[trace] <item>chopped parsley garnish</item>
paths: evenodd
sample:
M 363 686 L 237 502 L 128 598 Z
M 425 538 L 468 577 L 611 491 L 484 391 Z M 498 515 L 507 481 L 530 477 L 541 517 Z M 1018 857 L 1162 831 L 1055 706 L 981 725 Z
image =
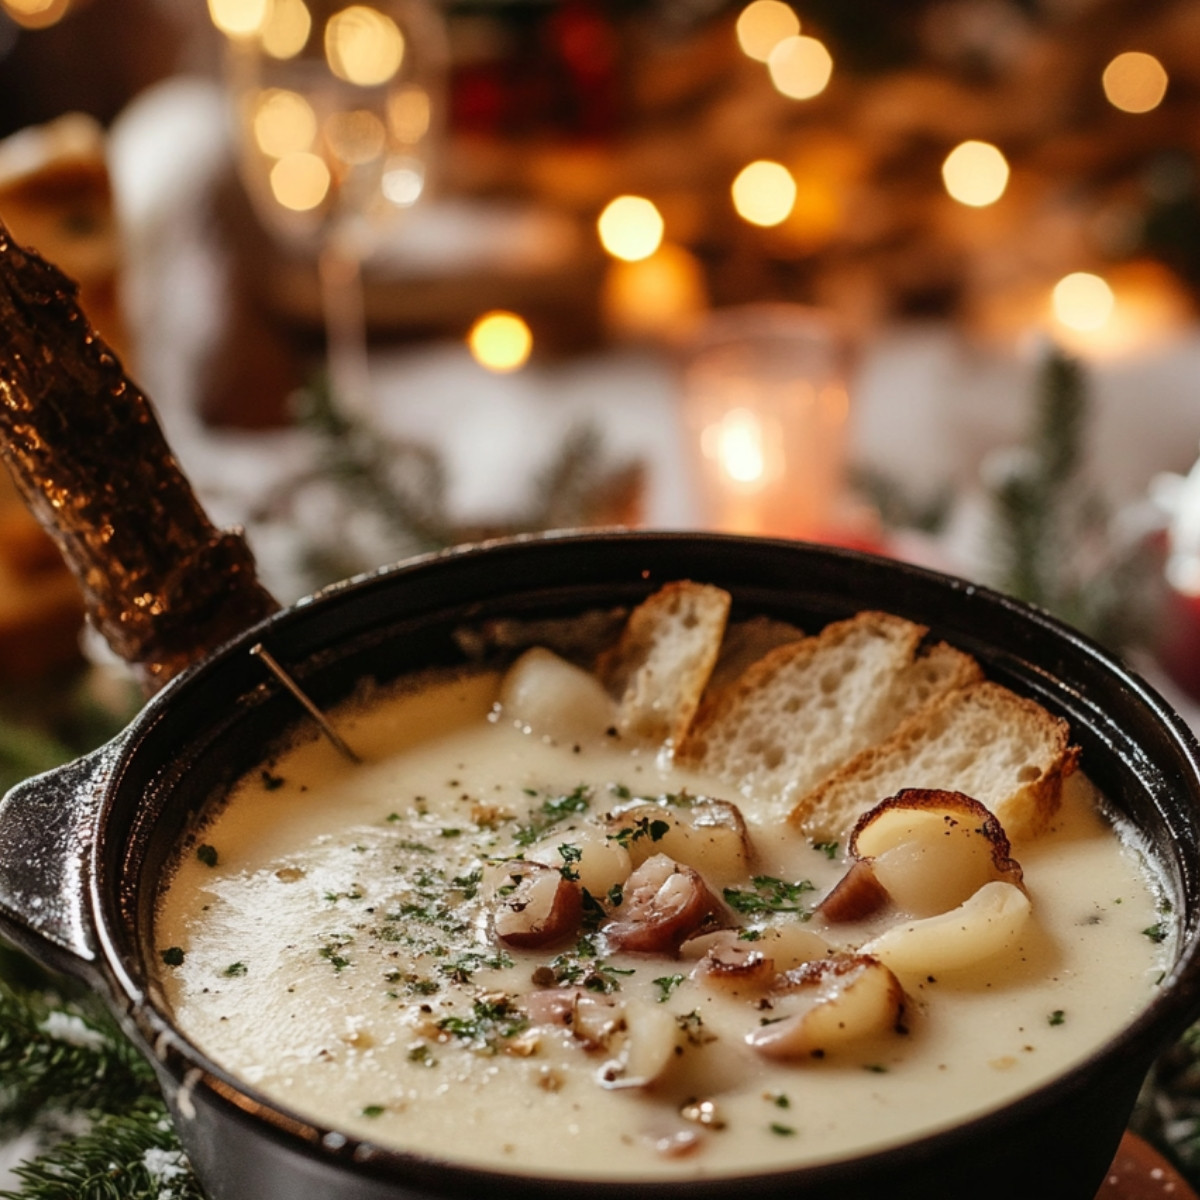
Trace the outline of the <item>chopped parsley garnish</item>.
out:
M 361 1115 L 368 1118 L 376 1118 L 382 1115 L 386 1110 L 385 1105 L 372 1104 L 364 1107 L 361 1111 Z
M 769 1126 L 770 1131 L 777 1136 L 786 1137 L 796 1136 L 796 1128 L 780 1123 L 772 1122 Z
M 165 965 L 172 966 L 179 966 L 183 964 L 185 956 L 183 949 L 177 946 L 173 946 L 166 949 L 161 952 L 161 958 Z
M 339 973 L 347 967 L 353 964 L 340 953 L 353 939 L 349 937 L 335 937 L 318 949 L 319 956 L 327 960 L 334 969 L 335 973 Z
M 586 888 L 582 888 L 582 927 L 585 932 L 596 932 L 608 915 L 603 906 Z M 614 885 L 609 894 L 610 903 L 615 907 L 621 903 L 620 885 Z M 618 890 L 617 899 L 613 900 L 613 890 Z
M 439 964 L 438 972 L 457 983 L 464 984 L 470 982 L 474 972 L 481 969 L 499 970 L 509 968 L 514 965 L 512 958 L 505 951 L 489 952 L 470 950 L 445 963 Z
M 514 1038 L 528 1027 L 528 1020 L 524 1015 L 514 1009 L 507 998 L 486 1000 L 481 999 L 474 1001 L 470 1016 L 448 1016 L 441 1019 L 437 1026 L 439 1030 L 466 1043 L 469 1048 L 477 1052 L 489 1055 L 499 1053 L 504 1042 Z
M 1056 1009 L 1048 1016 L 1048 1023 L 1052 1026 L 1059 1026 L 1064 1024 L 1066 1016 L 1065 1011 L 1061 1009 Z
M 196 854 L 197 859 L 205 865 L 211 868 L 215 867 L 218 862 L 218 853 L 215 847 L 209 844 L 202 844 L 197 847 Z
M 620 990 L 620 977 L 633 975 L 635 970 L 617 968 L 601 960 L 598 956 L 594 941 L 586 935 L 581 937 L 571 951 L 558 955 L 550 964 L 556 983 L 570 986 L 582 986 L 585 990 L 606 994 Z
M 681 974 L 658 977 L 651 982 L 659 988 L 660 994 L 657 1000 L 661 1003 L 666 1001 L 678 986 L 684 982 L 685 976 Z
M 453 877 L 450 882 L 452 886 L 461 892 L 464 899 L 473 899 L 477 894 L 482 878 L 482 868 L 477 868 L 465 875 Z
M 515 839 L 519 846 L 529 846 L 551 828 L 569 817 L 589 810 L 592 796 L 591 788 L 585 784 L 580 784 L 572 792 L 546 800 L 532 813 L 528 824 L 518 828 Z
M 668 821 L 643 816 L 636 819 L 632 825 L 623 827 L 615 833 L 607 835 L 608 839 L 627 849 L 634 843 L 643 838 L 648 838 L 653 842 L 658 842 L 670 832 L 671 826 Z
M 839 847 L 838 841 L 813 841 L 813 849 L 818 852 L 824 853 L 827 858 L 831 860 L 836 859 Z
M 222 973 L 226 977 L 241 977 L 247 974 L 248 968 L 244 962 L 239 961 L 233 963 L 226 967 Z
M 808 917 L 809 910 L 797 902 L 802 894 L 816 890 L 814 884 L 807 880 L 788 882 L 771 876 L 757 875 L 752 878 L 753 889 L 726 888 L 723 892 L 724 899 L 735 911 L 747 915 L 755 915 L 767 913 L 792 913 Z
M 677 1015 L 675 1019 L 676 1025 L 690 1045 L 701 1046 L 716 1041 L 717 1036 L 706 1031 L 701 1013 L 697 1009 L 685 1014 Z
M 580 877 L 577 867 L 582 859 L 582 848 L 572 844 L 560 844 L 557 851 L 563 860 L 563 865 L 559 869 L 561 875 L 564 880 L 576 882 Z
M 1168 931 L 1162 922 L 1158 922 L 1142 930 L 1142 933 L 1152 941 L 1158 943 L 1165 941 L 1168 935 Z

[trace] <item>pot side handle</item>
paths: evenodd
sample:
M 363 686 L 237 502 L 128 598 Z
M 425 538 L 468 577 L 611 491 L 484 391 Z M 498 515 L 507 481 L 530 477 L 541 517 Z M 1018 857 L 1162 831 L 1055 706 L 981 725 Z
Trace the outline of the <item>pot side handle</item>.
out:
M 21 782 L 0 798 L 0 935 L 47 967 L 94 982 L 98 972 L 98 941 L 89 898 L 92 850 L 95 843 L 95 824 L 111 762 L 111 748 L 104 747 L 79 760 Z

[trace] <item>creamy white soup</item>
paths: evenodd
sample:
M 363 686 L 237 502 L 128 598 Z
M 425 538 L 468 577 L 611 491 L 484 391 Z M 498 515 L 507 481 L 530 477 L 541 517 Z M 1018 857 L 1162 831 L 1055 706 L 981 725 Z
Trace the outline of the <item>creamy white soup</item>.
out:
M 576 705 L 539 705 L 537 685 L 481 673 L 422 682 L 338 716 L 339 729 L 366 761 L 354 766 L 319 739 L 300 744 L 243 781 L 190 841 L 161 896 L 156 927 L 162 986 L 180 1028 L 207 1054 L 263 1093 L 304 1116 L 373 1142 L 492 1167 L 591 1177 L 649 1178 L 717 1175 L 837 1159 L 926 1133 L 1002 1104 L 1080 1059 L 1146 1005 L 1169 961 L 1167 926 L 1145 857 L 1103 818 L 1084 776 L 1074 775 L 1052 831 L 999 854 L 989 841 L 949 894 L 831 914 L 823 900 L 852 867 L 847 845 L 813 844 L 773 814 L 770 803 L 675 769 L 661 753 L 614 737 L 600 696 L 581 683 Z M 980 824 L 935 810 L 934 819 L 975 836 Z M 954 874 L 925 864 L 916 886 Z

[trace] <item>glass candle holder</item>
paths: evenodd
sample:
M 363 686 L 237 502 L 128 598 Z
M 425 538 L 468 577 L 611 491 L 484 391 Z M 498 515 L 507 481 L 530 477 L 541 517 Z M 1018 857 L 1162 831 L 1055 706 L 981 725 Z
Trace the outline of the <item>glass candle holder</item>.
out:
M 826 540 L 832 531 L 843 487 L 850 408 L 847 345 L 830 316 L 817 310 L 787 303 L 720 309 L 709 316 L 684 348 L 681 366 L 682 418 L 699 525 L 717 531 Z

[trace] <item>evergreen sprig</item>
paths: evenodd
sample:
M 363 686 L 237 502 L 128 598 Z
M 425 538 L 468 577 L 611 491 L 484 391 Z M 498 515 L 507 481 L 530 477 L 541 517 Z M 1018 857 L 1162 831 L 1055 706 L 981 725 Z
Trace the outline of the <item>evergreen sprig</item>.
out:
M 19 989 L 0 979 L 0 1129 L 13 1130 L 26 1127 L 47 1110 L 76 1111 L 99 1109 L 118 1113 L 129 1109 L 148 1095 L 156 1094 L 153 1072 L 95 1000 L 85 996 L 65 1000 L 49 991 Z
M 0 1200 L 204 1200 L 204 1195 L 194 1177 L 161 1100 L 145 1097 L 123 1113 L 97 1113 L 87 1133 L 62 1142 L 13 1170 L 21 1184 L 20 1191 L 0 1191 Z
M 1153 550 L 1138 538 L 1130 541 L 1119 535 L 1106 506 L 1087 478 L 1085 450 L 1090 409 L 1085 372 L 1079 362 L 1054 349 L 1047 356 L 1040 371 L 1031 432 L 1026 443 L 993 459 L 990 483 L 994 536 L 990 583 L 1018 598 L 1042 607 L 1104 643 L 1120 650 L 1143 639 L 1153 617 Z
M 1069 546 L 1080 520 L 1078 505 L 1087 405 L 1085 382 L 1081 365 L 1054 349 L 1047 357 L 1041 370 L 1032 432 L 1028 444 L 1006 458 L 993 489 L 999 539 L 996 568 L 998 586 L 1021 599 L 1056 611 L 1070 604 L 1077 583 L 1069 573 Z
M 447 474 L 444 460 L 432 446 L 389 436 L 371 420 L 346 411 L 325 380 L 318 378 L 295 395 L 295 415 L 298 425 L 315 436 L 317 447 L 313 471 L 291 482 L 263 508 L 266 516 L 287 505 L 296 492 L 315 480 L 334 484 L 352 510 L 369 518 L 379 543 L 366 552 L 379 555 L 369 562 L 355 561 L 360 553 L 346 538 L 313 537 L 303 548 L 304 567 L 315 586 L 406 556 L 493 536 L 624 522 L 635 508 L 643 486 L 644 469 L 640 461 L 608 462 L 600 433 L 590 424 L 568 429 L 555 456 L 534 479 L 534 493 L 523 509 L 484 525 L 464 525 L 452 518 L 447 501 Z

